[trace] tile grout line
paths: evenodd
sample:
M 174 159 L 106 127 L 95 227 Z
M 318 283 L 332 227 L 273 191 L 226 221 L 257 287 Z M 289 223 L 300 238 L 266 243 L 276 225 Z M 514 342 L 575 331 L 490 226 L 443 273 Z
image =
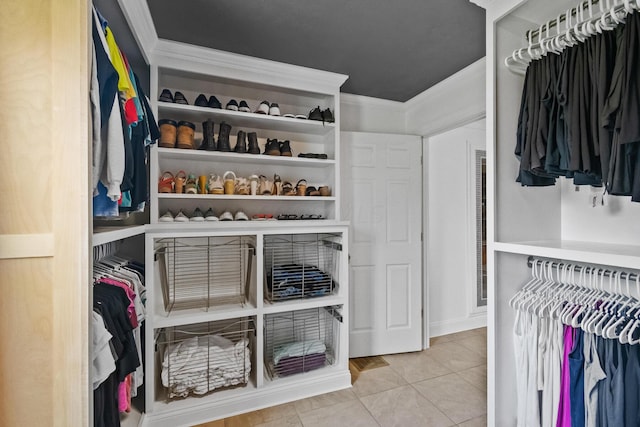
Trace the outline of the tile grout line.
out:
M 418 395 L 422 397 L 429 402 L 452 423 L 450 427 L 457 426 L 458 424 L 450 418 L 449 417 L 435 402 L 431 401 L 428 397 L 423 395 L 413 384 L 410 384 L 410 385 Z

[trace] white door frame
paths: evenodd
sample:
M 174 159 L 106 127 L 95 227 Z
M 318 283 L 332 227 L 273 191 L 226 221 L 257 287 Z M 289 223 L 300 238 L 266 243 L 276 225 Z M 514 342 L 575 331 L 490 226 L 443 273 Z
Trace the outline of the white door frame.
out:
M 429 218 L 428 214 L 429 198 L 428 184 L 429 176 L 429 158 L 428 141 L 430 137 L 455 129 L 486 118 L 486 111 L 479 114 L 475 114 L 460 118 L 456 121 L 449 123 L 447 127 L 443 128 L 427 133 L 422 136 L 422 163 L 423 185 L 423 222 L 422 226 L 423 232 L 422 246 L 423 256 L 423 267 L 422 271 L 423 275 L 423 307 L 422 311 L 423 315 L 423 349 L 430 348 L 430 326 L 429 305 L 431 284 L 429 282 L 428 243 Z

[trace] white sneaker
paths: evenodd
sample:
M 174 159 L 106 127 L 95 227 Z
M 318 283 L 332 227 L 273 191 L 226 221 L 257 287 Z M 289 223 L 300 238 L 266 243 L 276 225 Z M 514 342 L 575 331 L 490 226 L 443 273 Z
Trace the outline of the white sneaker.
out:
M 235 221 L 248 221 L 249 219 L 245 213 L 241 211 L 238 211 L 235 215 Z
M 209 208 L 205 214 L 205 216 L 204 220 L 207 221 L 219 221 L 219 218 L 216 216 L 211 208 Z
M 174 222 L 174 218 L 170 211 L 167 211 L 166 213 L 162 215 L 159 219 L 159 222 Z
M 277 103 L 272 103 L 269 108 L 269 115 L 276 116 L 280 116 L 281 114 L 279 107 Z
M 219 220 L 222 221 L 231 221 L 233 220 L 233 216 L 229 211 L 225 211 L 220 217 Z
M 189 222 L 189 218 L 181 211 L 179 211 L 179 213 L 175 216 L 174 221 L 177 222 Z

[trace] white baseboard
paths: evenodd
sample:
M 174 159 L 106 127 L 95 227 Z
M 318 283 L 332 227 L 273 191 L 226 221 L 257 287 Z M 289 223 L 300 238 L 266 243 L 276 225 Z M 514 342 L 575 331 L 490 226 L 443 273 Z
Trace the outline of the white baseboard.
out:
M 430 323 L 429 328 L 430 338 L 478 328 L 485 327 L 487 326 L 487 319 L 486 312 L 481 314 L 472 316 L 467 318 L 448 320 Z

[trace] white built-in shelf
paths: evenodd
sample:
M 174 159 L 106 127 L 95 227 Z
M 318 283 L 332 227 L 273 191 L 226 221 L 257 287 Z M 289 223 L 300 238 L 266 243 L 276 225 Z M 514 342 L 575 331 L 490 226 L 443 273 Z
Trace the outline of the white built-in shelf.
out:
M 115 227 L 108 226 L 94 227 L 93 232 L 92 245 L 95 246 L 143 234 L 145 233 L 145 225 L 135 225 L 133 226 L 113 226 Z
M 169 199 L 203 199 L 226 200 L 244 200 L 251 201 L 249 200 L 270 201 L 303 201 L 301 202 L 310 201 L 335 201 L 335 197 L 331 196 L 262 196 L 258 195 L 254 196 L 248 195 L 227 195 L 205 194 L 194 194 L 172 193 L 158 193 L 158 200 Z
M 544 241 L 509 242 L 494 242 L 493 247 L 496 251 L 510 253 L 529 255 L 571 261 L 605 265 L 614 267 L 640 269 L 640 246 L 630 245 L 622 245 L 594 242 L 569 241 L 565 240 L 546 240 Z
M 168 159 L 186 161 L 205 161 L 222 162 L 232 164 L 244 164 L 287 166 L 315 168 L 325 168 L 335 166 L 335 160 L 331 159 L 317 159 L 296 157 L 278 156 L 272 156 L 261 154 L 256 154 L 197 150 L 173 148 L 158 148 L 157 150 L 160 157 L 164 160 Z
M 174 310 L 169 313 L 164 312 L 155 314 L 153 318 L 153 328 L 161 328 L 214 321 L 232 319 L 257 315 L 257 309 L 250 304 L 245 304 L 244 308 L 237 305 L 234 307 L 211 307 L 207 310 L 203 308 L 180 310 Z
M 327 296 L 302 299 L 294 299 L 286 301 L 272 303 L 266 300 L 264 302 L 264 306 L 262 311 L 264 314 L 268 314 L 286 312 L 322 307 L 337 305 L 344 305 L 344 298 L 336 294 Z
M 310 233 L 325 232 L 332 232 L 335 227 L 348 225 L 348 222 L 331 220 L 276 220 L 274 221 L 232 221 L 202 222 L 173 222 L 149 224 L 145 227 L 147 232 L 156 234 L 158 238 L 179 236 L 184 237 L 201 236 L 208 233 L 215 233 L 215 235 L 255 235 L 256 233 L 273 234 L 288 234 L 292 232 L 298 232 L 303 229 Z
M 335 132 L 335 124 L 312 120 L 291 118 L 279 116 L 273 116 L 253 113 L 203 107 L 162 102 L 157 102 L 159 119 L 185 120 L 193 122 L 197 124 L 209 118 L 217 124 L 224 121 L 233 126 L 278 131 L 319 135 L 324 135 Z

